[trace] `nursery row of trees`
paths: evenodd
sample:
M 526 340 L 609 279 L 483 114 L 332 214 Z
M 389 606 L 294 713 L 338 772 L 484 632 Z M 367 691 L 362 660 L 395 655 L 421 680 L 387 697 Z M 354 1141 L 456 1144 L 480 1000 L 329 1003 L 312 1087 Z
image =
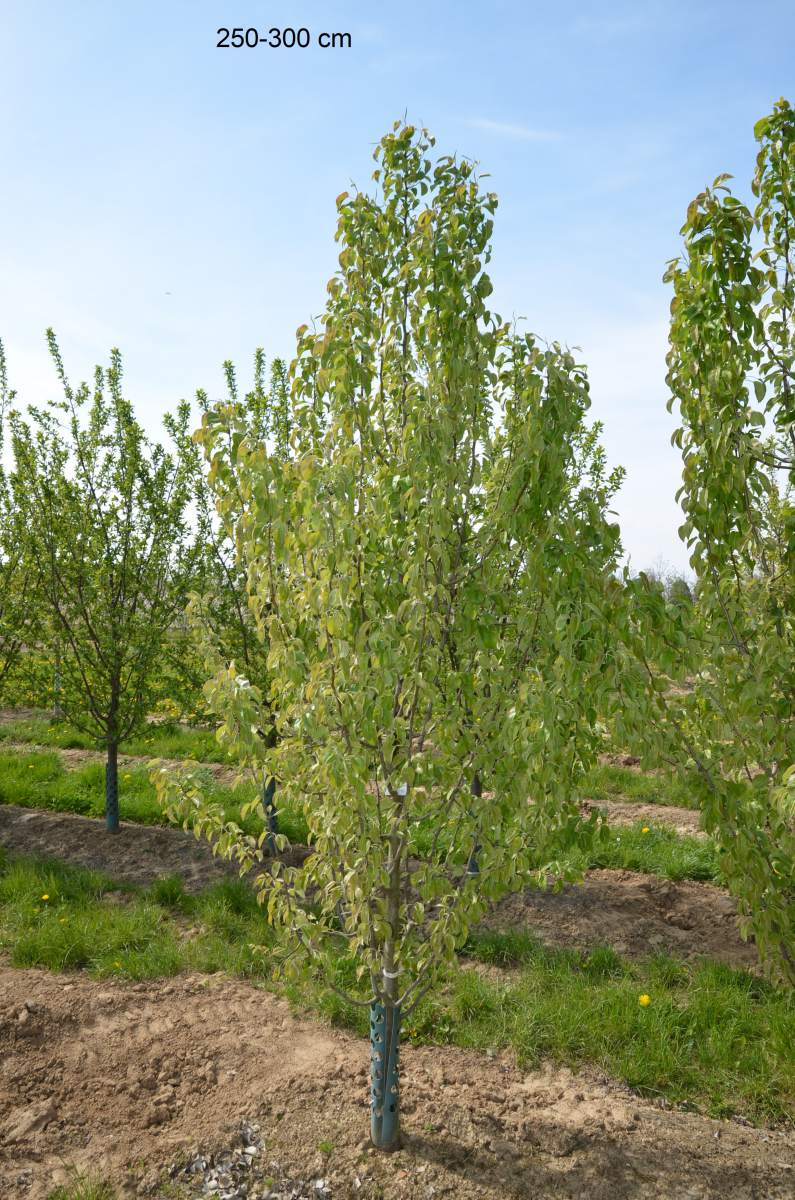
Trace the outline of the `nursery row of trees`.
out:
M 203 831 L 244 869 L 263 864 L 257 884 L 271 920 L 289 930 L 289 945 L 353 1002 L 371 1007 L 374 1142 L 387 1149 L 399 1141 L 398 1052 L 400 1025 L 490 903 L 512 889 L 572 878 L 568 852 L 594 834 L 579 814 L 579 784 L 610 733 L 690 776 L 740 908 L 772 970 L 795 984 L 795 732 L 792 703 L 795 680 L 795 394 L 793 384 L 795 277 L 795 117 L 785 100 L 755 130 L 760 143 L 753 210 L 732 195 L 723 176 L 688 209 L 683 255 L 667 269 L 673 293 L 668 383 L 681 421 L 683 535 L 697 579 L 691 596 L 620 571 L 620 534 L 609 509 L 622 475 L 607 469 L 597 426 L 588 424 L 587 371 L 565 347 L 522 334 L 488 307 L 490 246 L 496 203 L 470 162 L 435 154 L 433 137 L 399 122 L 376 149 L 375 191 L 337 197 L 339 264 L 322 318 L 301 330 L 289 376 L 278 363 L 268 389 L 258 355 L 253 390 L 242 397 L 228 367 L 229 400 L 213 405 L 202 395 L 202 430 L 191 440 L 187 405 L 166 421 L 174 451 L 149 444 L 122 394 L 119 356 L 87 386 L 72 391 L 50 338 L 66 399 L 42 411 L 8 412 L 13 462 L 2 481 L 3 591 L 0 673 L 25 646 L 46 645 L 59 667 L 59 703 L 72 720 L 108 747 L 108 821 L 117 821 L 115 755 L 118 742 L 146 718 L 167 645 L 180 663 L 204 664 L 205 696 L 225 746 L 271 785 L 258 803 L 270 844 L 247 837 L 205 798 L 198 776 L 157 767 L 154 773 L 166 810 Z M 282 796 L 305 815 L 313 852 L 300 869 L 263 855 L 285 846 L 272 821 L 273 779 Z
M 92 384 L 70 385 L 54 333 L 48 330 L 49 347 L 64 398 L 22 413 L 15 406 L 0 342 L 0 409 L 11 450 L 10 464 L 0 471 L 0 682 L 38 675 L 37 696 L 51 695 L 55 709 L 107 751 L 106 806 L 108 830 L 119 828 L 117 755 L 120 743 L 140 730 L 160 700 L 178 698 L 182 709 L 198 707 L 209 652 L 254 676 L 263 668 L 264 658 L 247 603 L 244 571 L 216 516 L 199 449 L 191 436 L 191 407 L 186 401 L 163 420 L 171 445 L 170 450 L 148 439 L 122 389 L 122 358 L 113 350 L 108 369 L 96 368 Z M 277 446 L 287 446 L 289 420 L 286 366 L 275 359 L 266 385 L 264 356 L 257 352 L 253 390 L 243 398 L 252 437 L 275 436 Z M 231 401 L 239 400 L 233 367 L 225 366 Z M 210 407 L 202 392 L 197 397 L 200 410 Z

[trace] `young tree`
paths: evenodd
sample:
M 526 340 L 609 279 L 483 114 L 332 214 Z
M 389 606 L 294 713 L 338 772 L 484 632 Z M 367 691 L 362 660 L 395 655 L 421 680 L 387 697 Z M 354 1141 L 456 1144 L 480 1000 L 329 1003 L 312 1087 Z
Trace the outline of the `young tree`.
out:
M 235 523 L 242 501 L 219 517 L 215 495 L 202 462 L 194 470 L 194 505 L 198 520 L 199 540 L 204 549 L 200 569 L 188 607 L 189 635 L 182 647 L 182 658 L 201 672 L 205 702 L 220 723 L 219 738 L 238 758 L 242 737 L 233 716 L 237 699 L 246 691 L 246 724 L 256 726 L 257 736 L 247 743 L 241 766 L 260 776 L 270 854 L 276 853 L 274 837 L 278 831 L 275 777 L 264 767 L 265 752 L 275 744 L 276 733 L 267 698 L 269 644 L 265 624 L 256 622 L 249 601 L 248 573 L 235 545 Z M 289 401 L 285 364 L 279 357 L 272 361 L 270 387 L 265 386 L 265 357 L 262 348 L 255 352 L 253 389 L 240 398 L 234 366 L 229 360 L 224 365 L 229 402 L 245 422 L 246 436 L 254 445 L 268 441 L 278 459 L 289 455 Z M 199 411 L 204 415 L 212 410 L 205 391 L 197 392 Z M 192 459 L 193 441 L 180 445 L 185 461 Z
M 0 339 L 0 688 L 14 667 L 26 644 L 36 637 L 35 619 L 36 613 L 36 589 L 38 578 L 35 559 L 26 554 L 24 540 L 21 536 L 20 519 L 13 483 L 4 466 L 3 456 L 6 410 L 13 401 L 15 393 L 9 388 L 4 347 Z
M 496 197 L 481 190 L 473 163 L 445 157 L 431 163 L 432 137 L 399 124 L 377 148 L 379 194 L 338 198 L 340 265 L 319 331 L 301 327 L 292 375 L 293 457 L 285 459 L 249 437 L 244 417 L 234 404 L 205 413 L 203 429 L 220 510 L 232 516 L 255 615 L 270 637 L 270 699 L 279 741 L 268 757 L 290 803 L 306 815 L 312 852 L 299 870 L 275 863 L 257 881 L 270 915 L 335 986 L 371 1010 L 373 1143 L 386 1150 L 399 1144 L 398 1048 L 401 1020 L 411 1011 L 491 902 L 512 889 L 570 875 L 564 850 L 584 835 L 576 797 L 577 781 L 596 756 L 601 737 L 597 717 L 610 696 L 611 652 L 603 612 L 612 602 L 618 534 L 605 512 L 618 478 L 606 476 L 603 456 L 584 423 L 589 393 L 585 373 L 567 351 L 518 335 L 488 310 L 490 241 Z M 160 794 L 174 816 L 189 818 L 245 869 L 259 860 L 259 846 L 205 802 L 197 785 L 160 770 Z M 242 743 L 252 740 L 245 687 L 232 703 Z
M 122 361 L 114 349 L 107 371 L 96 367 L 93 392 L 86 383 L 74 389 L 68 383 L 54 333 L 47 331 L 50 348 L 66 398 L 43 409 L 29 408 L 27 420 L 18 411 L 11 415 L 16 487 L 28 551 L 40 563 L 42 603 L 50 642 L 60 645 L 60 705 L 72 724 L 96 738 L 106 750 L 106 819 L 109 832 L 119 829 L 117 754 L 119 743 L 144 725 L 154 693 L 164 642 L 176 617 L 183 611 L 198 552 L 188 530 L 187 508 L 190 497 L 189 466 L 147 439 L 122 391 Z M 174 420 L 174 431 L 183 436 L 190 420 L 189 405 L 182 404 Z
M 795 115 L 784 99 L 755 127 L 760 146 L 753 186 L 756 202 L 753 213 L 727 189 L 725 174 L 691 203 L 683 230 L 684 256 L 670 264 L 666 277 L 673 287 L 668 383 L 682 423 L 674 438 L 683 455 L 683 485 L 678 495 L 686 516 L 680 532 L 688 544 L 697 578 L 694 611 L 665 609 L 650 593 L 638 596 L 637 627 L 650 662 L 656 658 L 668 672 L 694 671 L 696 687 L 679 695 L 659 687 L 650 693 L 652 710 L 643 715 L 646 733 L 656 721 L 658 747 L 672 760 L 680 758 L 701 800 L 707 829 L 718 839 L 729 884 L 763 955 L 778 972 L 795 984 L 795 512 L 792 496 L 795 468 Z

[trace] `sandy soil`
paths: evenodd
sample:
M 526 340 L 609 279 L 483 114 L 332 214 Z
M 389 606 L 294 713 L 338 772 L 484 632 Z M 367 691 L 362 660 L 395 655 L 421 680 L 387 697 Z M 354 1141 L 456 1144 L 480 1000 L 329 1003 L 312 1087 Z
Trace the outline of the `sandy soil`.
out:
M 236 864 L 214 856 L 209 844 L 180 829 L 122 822 L 118 835 L 107 834 L 103 821 L 76 815 L 0 804 L 0 844 L 14 853 L 56 858 L 62 861 L 102 872 L 121 882 L 147 886 L 163 876 L 180 874 L 188 892 L 197 892 L 222 879 L 240 877 Z M 291 865 L 298 865 L 309 852 L 306 847 L 296 845 L 279 857 Z
M 75 865 L 104 872 L 119 881 L 148 886 L 160 877 L 181 874 L 188 891 L 198 891 L 224 878 L 237 877 L 238 871 L 233 864 L 215 857 L 206 842 L 196 840 L 193 834 L 174 828 L 142 826 L 122 821 L 119 835 L 108 835 L 101 821 L 86 817 L 0 804 L 0 844 L 12 852 L 57 858 Z
M 306 1177 L 323 1176 L 335 1200 L 447 1197 L 543 1200 L 554 1197 L 623 1200 L 630 1197 L 790 1200 L 795 1192 L 795 1132 L 762 1130 L 653 1106 L 596 1074 L 554 1069 L 523 1073 L 508 1057 L 492 1060 L 471 1052 L 406 1047 L 403 1063 L 405 1149 L 387 1158 L 367 1150 L 367 1047 L 362 1041 L 292 1016 L 286 1003 L 248 985 L 219 977 L 182 977 L 174 981 L 134 985 L 0 968 L 0 1196 L 42 1200 L 71 1164 L 105 1170 L 121 1187 L 123 1196 L 167 1194 L 157 1179 L 196 1149 L 226 1145 L 243 1116 L 259 1123 L 265 1143 L 262 1175 L 271 1160 Z M 249 1188 L 250 1200 L 268 1192 L 262 1183 Z

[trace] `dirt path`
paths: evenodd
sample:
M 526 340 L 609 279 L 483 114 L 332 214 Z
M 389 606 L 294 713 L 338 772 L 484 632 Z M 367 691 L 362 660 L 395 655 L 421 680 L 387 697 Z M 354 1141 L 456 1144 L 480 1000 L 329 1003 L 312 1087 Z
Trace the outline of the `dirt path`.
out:
M 701 827 L 700 815 L 698 811 L 672 806 L 659 805 L 628 801 L 604 801 L 588 800 L 583 803 L 583 811 L 586 815 L 595 809 L 603 811 L 609 824 L 619 826 L 631 825 L 640 822 L 651 827 L 655 825 L 667 827 L 680 835 L 703 838 L 708 836 Z
M 93 818 L 0 804 L 0 844 L 14 853 L 56 858 L 74 865 L 100 871 L 121 882 L 147 886 L 164 876 L 178 874 L 183 878 L 187 891 L 197 892 L 224 878 L 237 877 L 239 871 L 233 864 L 213 856 L 211 847 L 188 832 L 173 828 L 139 825 L 123 821 L 119 835 L 108 835 L 102 822 Z
M 222 978 L 181 977 L 166 984 L 101 984 L 85 977 L 0 969 L 0 1195 L 27 1200 L 43 1200 L 70 1163 L 103 1170 L 119 1184 L 124 1196 L 158 1195 L 157 1176 L 193 1149 L 227 1145 L 243 1117 L 259 1123 L 265 1144 L 264 1156 L 310 1179 L 323 1176 L 334 1200 L 411 1200 L 448 1196 L 466 1200 L 684 1198 L 791 1200 L 795 1190 L 795 1133 L 750 1128 L 656 1107 L 596 1074 L 554 1069 L 523 1073 L 508 1056 L 493 1061 L 472 1052 L 419 1047 L 404 1050 L 402 1080 L 407 1145 L 388 1158 L 367 1152 L 367 1047 L 362 1041 L 293 1017 L 285 1002 L 245 984 Z M 268 1191 L 256 1183 L 249 1190 L 250 1200 Z
M 638 959 L 659 951 L 690 961 L 705 956 L 751 970 L 759 970 L 755 946 L 740 939 L 734 902 L 726 892 L 713 885 L 693 881 L 671 882 L 658 876 L 627 871 L 591 870 L 582 885 L 567 885 L 558 893 L 529 890 L 507 897 L 484 922 L 487 927 L 499 929 L 524 928 L 550 944 L 580 948 L 608 944 L 621 954 Z

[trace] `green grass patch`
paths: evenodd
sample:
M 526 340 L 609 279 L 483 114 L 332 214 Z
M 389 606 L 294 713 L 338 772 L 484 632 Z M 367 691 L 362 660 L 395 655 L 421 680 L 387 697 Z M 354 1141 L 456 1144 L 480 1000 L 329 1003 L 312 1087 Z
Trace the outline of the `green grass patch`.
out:
M 603 841 L 597 841 L 588 856 L 588 867 L 622 869 L 655 874 L 674 881 L 687 880 L 702 880 L 721 884 L 725 882 L 720 865 L 720 854 L 713 839 L 682 835 L 669 828 L 651 823 L 639 822 L 631 826 L 618 826 L 611 829 L 608 838 Z
M 198 761 L 218 763 L 229 761 L 229 755 L 218 745 L 214 730 L 206 728 L 191 728 L 172 721 L 152 723 L 140 734 L 122 744 L 119 750 L 125 754 L 178 759 L 192 758 Z M 65 720 L 42 714 L 37 716 L 24 718 L 0 726 L 0 743 L 27 743 L 61 749 L 99 749 L 98 743 L 86 734 L 74 728 Z
M 646 774 L 630 768 L 616 765 L 598 765 L 586 774 L 580 786 L 580 793 L 584 798 L 596 800 L 633 800 L 649 804 L 657 804 L 696 809 L 698 805 L 690 789 L 677 776 L 667 773 Z
M 239 881 L 222 882 L 197 896 L 187 896 L 179 879 L 163 879 L 147 890 L 121 886 L 101 874 L 49 861 L 21 858 L 0 863 L 0 944 L 10 952 L 12 964 L 19 967 L 43 967 L 56 971 L 84 968 L 97 977 L 117 976 L 140 980 L 174 975 L 183 969 L 209 973 L 221 971 L 245 977 L 264 977 L 268 970 L 266 959 L 251 948 L 272 943 L 272 934 L 251 889 Z
M 93 1173 L 86 1173 L 73 1169 L 70 1173 L 69 1182 L 58 1186 L 48 1194 L 47 1200 L 117 1200 L 118 1193 L 110 1183 Z
M 67 769 L 57 752 L 40 750 L 27 753 L 0 751 L 0 803 L 72 813 L 102 819 L 105 809 L 104 762 L 90 761 L 75 769 Z M 121 819 L 147 825 L 168 825 L 160 807 L 145 764 L 121 764 L 119 770 L 119 798 Z M 260 834 L 263 824 L 255 814 L 242 818 L 241 807 L 254 796 L 255 784 L 243 783 L 236 788 L 220 786 L 209 771 L 205 771 L 204 783 L 206 795 L 222 805 L 225 819 L 237 822 L 247 833 Z M 306 842 L 307 825 L 300 814 L 285 811 L 280 814 L 282 832 L 293 842 Z
M 521 933 L 473 935 L 466 949 L 478 961 L 516 968 L 504 983 L 471 970 L 456 972 L 443 997 L 426 1000 L 409 1023 L 410 1037 L 429 1038 L 439 1016 L 449 1031 L 447 1040 L 459 1046 L 514 1048 L 522 1065 L 535 1066 L 545 1058 L 574 1067 L 587 1060 L 648 1096 L 664 1096 L 674 1103 L 687 1102 L 718 1118 L 738 1113 L 757 1121 L 795 1120 L 795 1004 L 792 996 L 745 972 L 714 963 L 690 966 L 661 955 L 632 964 L 607 947 L 584 953 L 546 947 Z M 648 1006 L 640 1004 L 640 996 L 649 996 Z

